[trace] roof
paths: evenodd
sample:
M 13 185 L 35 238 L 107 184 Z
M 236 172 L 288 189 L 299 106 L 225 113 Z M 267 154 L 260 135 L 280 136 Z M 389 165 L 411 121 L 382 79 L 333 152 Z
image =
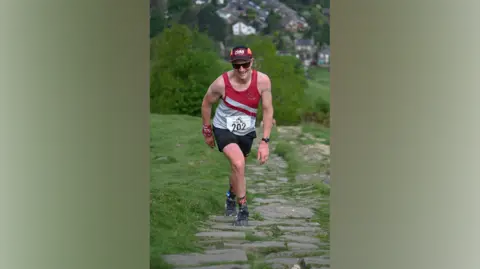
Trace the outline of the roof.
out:
M 314 44 L 313 40 L 309 39 L 298 39 L 296 40 L 295 41 L 295 45 L 300 46 L 310 46 L 314 45 Z
M 319 51 L 319 53 L 326 54 L 330 54 L 330 48 L 329 46 L 326 46 L 322 47 Z

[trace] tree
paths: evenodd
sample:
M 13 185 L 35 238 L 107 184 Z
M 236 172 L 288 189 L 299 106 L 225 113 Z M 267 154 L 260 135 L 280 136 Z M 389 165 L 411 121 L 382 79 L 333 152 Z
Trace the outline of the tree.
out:
M 150 91 L 151 113 L 172 114 L 185 114 L 195 116 L 201 115 L 201 102 L 208 87 L 214 79 L 224 71 L 225 65 L 221 63 L 217 55 L 213 50 L 213 44 L 204 34 L 190 30 L 186 25 L 173 25 L 151 41 L 151 56 Z
M 162 32 L 165 27 L 167 22 L 166 22 L 164 10 L 160 8 L 156 8 L 151 12 L 150 17 L 150 38 L 151 38 Z
M 182 13 L 183 11 L 187 9 L 193 5 L 193 1 L 189 0 L 168 0 L 168 9 L 169 13 L 173 14 L 173 15 Z
M 255 20 L 256 18 L 256 11 L 253 9 L 252 8 L 248 8 L 246 11 L 246 17 L 249 22 L 251 22 Z
M 320 44 L 329 44 L 329 27 L 326 16 L 321 12 L 322 8 L 320 7 L 311 9 L 309 17 L 308 16 L 307 21 L 310 27 L 305 36 L 309 38 L 313 37 L 316 42 Z
M 322 7 L 326 8 L 330 8 L 330 0 L 317 0 Z
M 211 4 L 206 4 L 200 11 L 197 16 L 198 18 L 198 24 L 199 30 L 206 33 L 214 39 L 214 40 L 224 42 L 227 35 L 227 26 L 224 20 L 217 15 L 215 6 Z
M 271 10 L 266 20 L 267 24 L 267 26 L 264 30 L 264 33 L 267 34 L 271 34 L 281 29 L 281 16 Z
M 198 11 L 196 8 L 190 7 L 184 11 L 180 17 L 178 23 L 186 25 L 193 29 L 197 24 L 198 26 L 198 21 L 197 14 L 198 16 Z

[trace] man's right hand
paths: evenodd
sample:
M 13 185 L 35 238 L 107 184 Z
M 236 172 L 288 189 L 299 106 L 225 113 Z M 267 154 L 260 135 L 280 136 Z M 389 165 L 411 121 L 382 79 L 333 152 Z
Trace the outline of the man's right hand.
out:
M 215 147 L 215 142 L 213 134 L 212 126 L 210 125 L 206 125 L 204 124 L 203 126 L 202 133 L 204 137 L 206 144 L 213 148 Z
M 215 141 L 213 136 L 209 136 L 211 137 L 205 137 L 205 143 L 212 148 L 216 147 L 215 146 Z

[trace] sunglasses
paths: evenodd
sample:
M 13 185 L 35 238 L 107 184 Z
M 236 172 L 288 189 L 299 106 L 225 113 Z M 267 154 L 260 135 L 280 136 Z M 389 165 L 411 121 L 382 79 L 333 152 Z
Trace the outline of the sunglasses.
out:
M 236 69 L 240 69 L 242 67 L 245 69 L 249 68 L 251 64 L 251 62 L 247 62 L 247 63 L 238 64 L 232 63 L 233 68 Z

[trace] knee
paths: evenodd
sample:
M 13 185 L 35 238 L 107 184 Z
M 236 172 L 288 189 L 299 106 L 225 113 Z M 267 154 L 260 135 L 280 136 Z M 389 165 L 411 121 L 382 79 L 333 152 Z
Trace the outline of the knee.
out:
M 236 172 L 240 172 L 244 171 L 245 167 L 245 159 L 243 158 L 238 158 L 240 159 L 233 160 L 231 164 L 232 164 L 232 169 Z

